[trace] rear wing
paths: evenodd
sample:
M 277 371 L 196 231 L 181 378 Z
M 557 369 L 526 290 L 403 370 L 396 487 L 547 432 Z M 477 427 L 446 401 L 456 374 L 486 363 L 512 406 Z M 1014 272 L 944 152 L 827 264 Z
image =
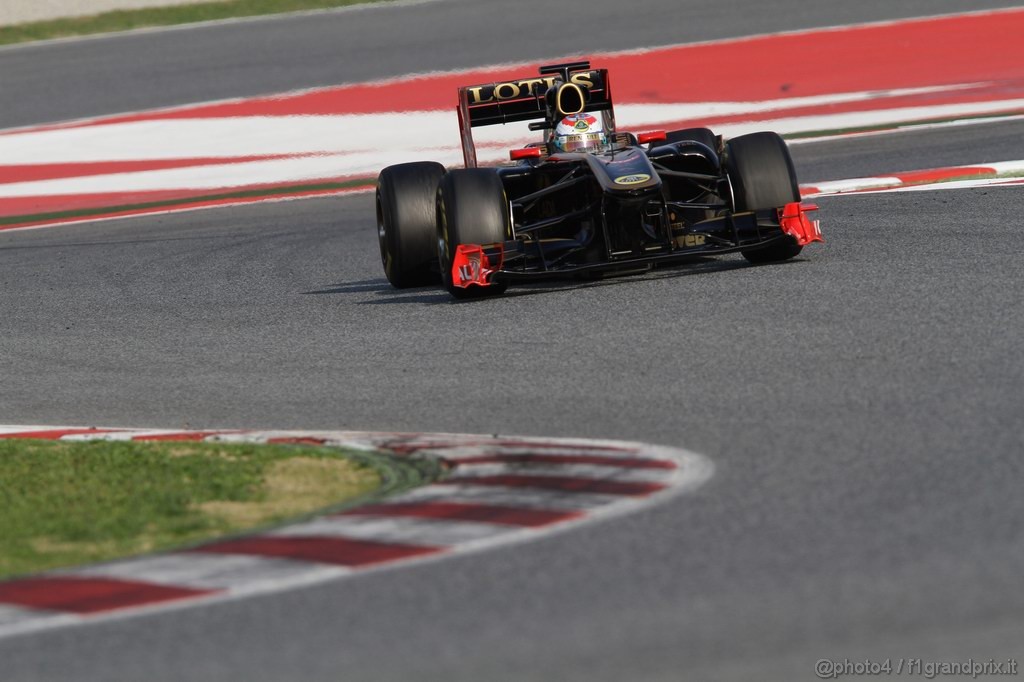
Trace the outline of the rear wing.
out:
M 472 135 L 472 128 L 476 127 L 542 119 L 547 119 L 549 112 L 546 95 L 557 81 L 577 84 L 585 94 L 586 100 L 585 110 L 589 112 L 613 110 L 607 69 L 591 69 L 588 61 L 577 63 L 542 66 L 539 71 L 540 75 L 459 88 L 458 113 L 465 167 L 477 167 L 475 146 Z

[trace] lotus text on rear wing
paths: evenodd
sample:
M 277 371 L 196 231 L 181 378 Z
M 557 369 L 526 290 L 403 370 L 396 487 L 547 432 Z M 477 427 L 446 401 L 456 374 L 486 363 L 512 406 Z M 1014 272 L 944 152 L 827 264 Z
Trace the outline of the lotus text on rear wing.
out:
M 525 79 L 470 87 L 466 88 L 470 105 L 484 104 L 489 102 L 514 100 L 524 97 L 542 97 L 549 88 L 553 87 L 558 76 L 553 76 Z M 571 73 L 568 81 L 588 90 L 595 86 L 595 71 Z

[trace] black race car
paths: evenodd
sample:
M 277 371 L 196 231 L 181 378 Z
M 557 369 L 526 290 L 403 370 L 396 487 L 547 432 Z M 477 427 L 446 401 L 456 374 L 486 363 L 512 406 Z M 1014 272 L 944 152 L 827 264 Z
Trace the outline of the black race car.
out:
M 466 168 L 448 170 L 435 162 L 404 163 L 384 168 L 377 181 L 376 206 L 380 253 L 387 278 L 397 289 L 441 282 L 453 296 L 461 298 L 501 293 L 511 281 L 635 271 L 701 256 L 740 252 L 748 261 L 759 263 L 792 259 L 809 242 L 822 241 L 819 225 L 806 214 L 817 207 L 801 204 L 795 171 L 785 142 L 774 132 L 759 132 L 724 140 L 706 128 L 640 133 L 616 132 L 608 72 L 584 62 L 543 66 L 538 77 L 460 88 L 458 114 Z M 602 116 L 603 130 L 598 147 L 569 153 L 549 139 L 510 151 L 512 164 L 478 168 L 472 131 L 474 127 L 531 120 L 530 130 L 553 131 L 560 122 L 584 115 Z

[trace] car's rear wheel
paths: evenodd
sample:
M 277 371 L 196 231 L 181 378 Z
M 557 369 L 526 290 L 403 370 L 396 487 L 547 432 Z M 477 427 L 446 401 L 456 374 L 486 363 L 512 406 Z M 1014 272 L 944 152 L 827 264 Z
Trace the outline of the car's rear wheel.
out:
M 445 175 L 437 189 L 436 210 L 436 246 L 443 284 L 452 296 L 461 299 L 500 294 L 506 289 L 505 283 L 496 283 L 486 286 L 471 285 L 468 289 L 453 285 L 451 267 L 458 246 L 471 244 L 480 245 L 501 242 L 511 238 L 512 232 L 509 206 L 501 179 L 493 169 L 472 168 L 453 170 Z
M 787 204 L 800 201 L 800 195 L 794 166 L 786 144 L 775 132 L 759 132 L 733 138 L 726 143 L 726 172 L 731 186 L 734 211 L 741 212 L 783 208 Z M 786 238 L 767 247 L 741 251 L 742 255 L 752 263 L 774 262 L 789 259 L 799 254 L 803 248 L 792 239 Z
M 395 288 L 403 288 L 436 284 L 439 278 L 433 267 L 437 257 L 435 242 L 435 199 L 438 185 L 445 174 L 445 169 L 441 164 L 433 162 L 415 162 L 390 166 L 382 170 L 378 178 L 376 193 L 376 209 L 380 254 L 387 279 Z

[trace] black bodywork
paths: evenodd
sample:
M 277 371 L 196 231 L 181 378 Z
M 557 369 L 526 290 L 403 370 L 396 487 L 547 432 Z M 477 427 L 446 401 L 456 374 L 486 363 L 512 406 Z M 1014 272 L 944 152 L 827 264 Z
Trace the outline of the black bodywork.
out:
M 714 147 L 694 139 L 661 144 L 648 148 L 638 145 L 632 133 L 618 133 L 611 149 L 597 153 L 559 153 L 497 169 L 511 205 L 514 239 L 497 248 L 485 249 L 492 262 L 502 257 L 504 266 L 495 275 L 496 281 L 608 270 L 625 270 L 701 255 L 723 254 L 792 239 L 781 228 L 777 211 L 733 212 L 728 180 L 723 168 L 721 140 L 716 137 Z

